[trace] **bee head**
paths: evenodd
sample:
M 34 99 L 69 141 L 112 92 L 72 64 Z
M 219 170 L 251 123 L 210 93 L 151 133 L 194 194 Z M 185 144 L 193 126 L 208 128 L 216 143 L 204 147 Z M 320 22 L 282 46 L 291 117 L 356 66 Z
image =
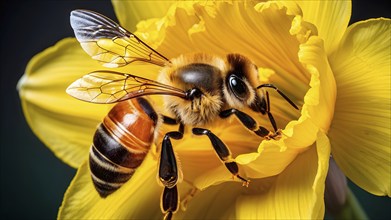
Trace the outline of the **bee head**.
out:
M 225 98 L 229 106 L 236 108 L 251 107 L 254 103 L 263 100 L 258 97 L 256 91 L 256 87 L 259 82 L 257 77 L 258 73 L 257 68 L 249 59 L 241 55 L 237 54 L 227 54 L 227 71 L 225 76 L 223 90 Z

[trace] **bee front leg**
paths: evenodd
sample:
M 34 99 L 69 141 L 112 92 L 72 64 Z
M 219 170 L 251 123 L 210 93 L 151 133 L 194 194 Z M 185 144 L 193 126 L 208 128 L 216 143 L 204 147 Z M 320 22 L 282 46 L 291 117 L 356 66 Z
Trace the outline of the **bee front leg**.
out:
M 179 198 L 176 184 L 177 186 L 178 180 L 182 177 L 180 176 L 181 172 L 177 164 L 177 160 L 171 143 L 170 138 L 177 139 L 182 139 L 184 133 L 176 131 L 166 133 L 163 139 L 161 151 L 158 172 L 158 176 L 160 181 L 164 186 L 164 188 L 161 199 L 161 210 L 165 215 L 164 220 L 170 220 L 173 214 L 178 210 L 179 204 Z
M 250 181 L 244 178 L 239 175 L 239 169 L 237 164 L 232 157 L 232 155 L 230 151 L 227 146 L 223 143 L 221 139 L 220 139 L 208 129 L 198 128 L 193 128 L 192 130 L 193 134 L 198 135 L 204 135 L 208 136 L 215 151 L 228 170 L 232 173 L 234 177 L 236 177 L 242 181 L 243 181 L 243 186 L 248 186 Z
M 257 122 L 249 115 L 239 110 L 235 109 L 230 109 L 220 112 L 220 117 L 222 118 L 226 118 L 234 114 L 246 128 L 252 131 L 259 136 L 264 138 L 268 140 L 272 139 L 276 139 L 280 137 L 281 135 L 281 130 L 276 128 L 275 132 L 270 131 L 264 127 L 262 126 L 258 126 Z

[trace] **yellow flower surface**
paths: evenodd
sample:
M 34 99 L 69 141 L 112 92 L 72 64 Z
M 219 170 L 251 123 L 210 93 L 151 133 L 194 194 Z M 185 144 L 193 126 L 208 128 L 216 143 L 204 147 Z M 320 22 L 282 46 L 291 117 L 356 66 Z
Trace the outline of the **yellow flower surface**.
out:
M 271 111 L 283 135 L 279 140 L 264 140 L 250 132 L 236 119 L 228 120 L 218 120 L 210 129 L 227 144 L 240 168 L 240 175 L 252 179 L 249 188 L 243 187 L 221 163 L 207 138 L 191 135 L 191 128 L 186 128 L 184 140 L 172 142 L 182 167 L 184 178 L 178 185 L 181 202 L 180 209 L 173 217 L 179 219 L 312 219 L 325 217 L 324 190 L 330 154 L 349 178 L 365 190 L 376 195 L 390 195 L 391 176 L 390 119 L 390 34 L 391 20 L 384 18 L 374 19 L 357 23 L 347 28 L 350 17 L 351 1 L 331 1 L 211 2 L 150 2 L 143 4 L 130 1 L 112 1 L 121 25 L 132 31 L 149 45 L 170 59 L 187 53 L 202 52 L 222 57 L 229 53 L 239 53 L 249 58 L 258 66 L 259 78 L 262 83 L 272 83 L 277 86 L 301 108 L 298 112 L 274 91 L 270 89 Z M 64 91 L 72 82 L 84 75 L 95 70 L 112 70 L 91 59 L 82 49 L 76 39 L 67 38 L 34 57 L 27 66 L 26 73 L 19 83 L 19 91 L 25 116 L 36 135 L 64 162 L 79 169 L 66 193 L 58 215 L 58 219 L 156 219 L 162 217 L 159 204 L 162 187 L 158 185 L 156 178 L 160 137 L 143 163 L 132 178 L 117 191 L 105 199 L 100 198 L 92 183 L 87 160 L 94 131 L 111 106 L 86 103 L 68 96 Z M 156 80 L 159 67 L 139 63 L 133 63 L 115 70 Z M 272 129 L 268 118 L 243 109 L 255 118 L 260 125 Z M 154 96 L 153 101 L 160 112 L 164 112 L 161 98 Z M 176 126 L 163 126 L 161 133 L 176 130 Z M 144 19 L 137 24 L 137 30 L 133 26 L 140 18 Z

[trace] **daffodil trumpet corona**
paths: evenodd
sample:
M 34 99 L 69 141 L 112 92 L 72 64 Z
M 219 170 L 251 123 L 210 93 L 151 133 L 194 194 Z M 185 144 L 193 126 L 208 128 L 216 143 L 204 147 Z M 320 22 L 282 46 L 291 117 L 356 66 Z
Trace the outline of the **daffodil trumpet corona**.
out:
M 182 140 L 185 126 L 192 127 L 193 135 L 206 135 L 220 160 L 232 175 L 242 181 L 244 186 L 248 186 L 249 180 L 239 175 L 239 168 L 228 146 L 216 135 L 209 128 L 217 118 L 228 118 L 233 114 L 249 131 L 268 140 L 281 138 L 281 132 L 270 110 L 269 92 L 257 92 L 262 88 L 273 88 L 294 108 L 299 109 L 289 98 L 272 84 L 261 84 L 258 78 L 258 67 L 245 56 L 233 53 L 227 54 L 225 58 L 205 53 L 184 54 L 172 59 L 167 58 L 142 41 L 135 35 L 103 15 L 87 10 L 76 10 L 71 12 L 70 21 L 76 37 L 85 51 L 94 59 L 102 63 L 105 67 L 115 68 L 138 62 L 148 63 L 162 67 L 156 81 L 131 74 L 114 71 L 98 70 L 91 72 L 77 80 L 68 87 L 67 93 L 80 100 L 95 103 L 117 103 L 100 124 L 95 134 L 89 157 L 91 174 L 94 185 L 101 197 L 106 197 L 118 189 L 131 178 L 146 156 L 159 131 L 161 124 L 179 124 L 179 129 L 165 133 L 160 150 L 158 173 L 158 179 L 164 188 L 161 199 L 161 209 L 166 219 L 170 219 L 178 209 L 179 199 L 177 184 L 184 178 L 170 139 Z M 257 113 L 267 114 L 274 131 L 259 125 L 253 117 L 238 109 L 248 108 Z M 145 96 L 149 95 L 164 95 L 164 107 L 170 116 L 159 114 Z

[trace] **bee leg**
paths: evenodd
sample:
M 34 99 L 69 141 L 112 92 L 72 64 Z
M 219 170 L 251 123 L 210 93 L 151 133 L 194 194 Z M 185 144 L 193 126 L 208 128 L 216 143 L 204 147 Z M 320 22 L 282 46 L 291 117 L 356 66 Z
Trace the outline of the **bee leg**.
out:
M 174 212 L 175 213 L 178 209 L 179 205 L 179 196 L 177 188 L 176 184 L 173 188 L 165 187 L 162 194 L 161 203 L 161 208 L 163 212 L 165 215 L 163 219 L 166 220 L 171 220 L 172 217 Z
M 164 220 L 170 220 L 173 214 L 178 210 L 179 204 L 179 200 L 177 188 L 177 183 L 179 179 L 180 170 L 178 169 L 177 162 L 173 148 L 171 143 L 170 138 L 177 139 L 182 139 L 183 133 L 177 131 L 167 132 L 163 139 L 161 151 L 158 171 L 158 175 L 159 179 L 164 186 L 164 188 L 161 199 L 161 207 L 162 211 L 165 215 Z
M 180 133 L 184 134 L 184 130 L 185 128 L 183 123 L 180 123 L 178 130 Z
M 193 128 L 192 130 L 193 134 L 198 135 L 207 135 L 210 140 L 213 147 L 220 159 L 224 164 L 229 171 L 236 177 L 242 181 L 243 181 L 243 186 L 248 186 L 250 181 L 244 178 L 239 175 L 239 169 L 237 164 L 232 157 L 232 155 L 230 151 L 227 146 L 223 143 L 221 139 L 220 139 L 208 129 L 198 128 Z
M 179 126 L 178 131 L 183 134 L 184 132 L 184 124 L 179 122 L 181 121 L 180 120 L 173 118 L 163 115 L 162 116 L 164 125 L 165 124 L 171 125 L 175 125 L 179 124 Z
M 176 131 L 172 131 L 174 132 L 168 132 L 163 139 L 160 158 L 158 173 L 159 179 L 161 181 L 164 186 L 171 188 L 176 185 L 176 184 L 178 180 L 178 168 L 176 159 L 174 151 L 171 143 L 170 138 L 177 139 L 182 139 L 183 135 L 183 133 Z
M 163 121 L 164 124 L 173 125 L 175 125 L 179 123 L 179 121 L 177 119 L 169 117 L 169 116 L 162 115 Z
M 252 131 L 259 136 L 269 140 L 270 139 L 275 139 L 281 136 L 281 130 L 276 128 L 275 132 L 270 131 L 264 127 L 262 126 L 258 126 L 257 122 L 249 115 L 239 110 L 235 109 L 230 109 L 220 112 L 220 117 L 222 118 L 226 118 L 234 114 L 246 128 Z

